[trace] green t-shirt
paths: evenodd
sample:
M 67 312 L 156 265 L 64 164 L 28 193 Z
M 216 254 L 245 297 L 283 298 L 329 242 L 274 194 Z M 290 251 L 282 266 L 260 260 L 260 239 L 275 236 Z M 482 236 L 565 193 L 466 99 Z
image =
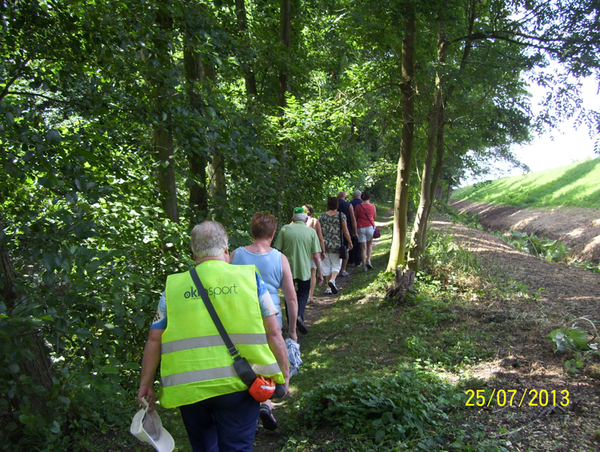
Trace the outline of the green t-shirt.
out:
M 305 281 L 310 280 L 311 276 L 311 266 L 312 254 L 321 252 L 320 243 L 316 231 L 301 221 L 284 226 L 277 235 L 275 242 L 273 246 L 284 254 L 289 261 L 293 278 Z

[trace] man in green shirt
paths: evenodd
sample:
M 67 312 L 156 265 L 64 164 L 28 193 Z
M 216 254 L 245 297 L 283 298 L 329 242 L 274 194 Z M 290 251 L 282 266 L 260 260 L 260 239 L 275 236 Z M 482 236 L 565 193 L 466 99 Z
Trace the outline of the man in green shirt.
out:
M 310 289 L 311 269 L 311 259 L 315 262 L 317 269 L 317 281 L 320 286 L 323 282 L 323 278 L 319 259 L 321 251 L 320 243 L 316 231 L 306 225 L 308 216 L 305 207 L 298 207 L 294 210 L 293 223 L 284 226 L 277 235 L 275 242 L 273 246 L 281 252 L 288 258 L 296 287 L 297 298 L 298 302 L 298 319 L 297 323 L 298 331 L 304 334 L 308 333 L 303 318 L 307 302 Z

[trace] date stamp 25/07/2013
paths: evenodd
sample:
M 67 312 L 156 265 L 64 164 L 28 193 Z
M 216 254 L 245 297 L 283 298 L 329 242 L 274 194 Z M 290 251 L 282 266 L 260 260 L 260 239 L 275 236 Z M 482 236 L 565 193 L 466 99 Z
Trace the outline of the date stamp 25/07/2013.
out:
M 490 394 L 488 390 L 482 389 L 470 389 L 464 392 L 467 396 L 466 407 L 513 406 L 520 407 L 525 406 L 536 407 L 559 406 L 566 407 L 570 404 L 569 390 L 524 389 L 526 390 L 508 389 L 494 389 Z

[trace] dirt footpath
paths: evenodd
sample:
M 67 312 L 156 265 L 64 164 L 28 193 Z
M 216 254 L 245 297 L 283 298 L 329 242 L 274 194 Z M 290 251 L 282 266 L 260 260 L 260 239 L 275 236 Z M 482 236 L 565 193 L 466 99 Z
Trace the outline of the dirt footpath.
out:
M 524 295 L 515 297 L 508 292 L 499 292 L 492 298 L 477 300 L 461 314 L 466 319 L 476 320 L 476 326 L 496 339 L 484 345 L 495 350 L 498 359 L 472 367 L 470 377 L 486 382 L 487 390 L 517 391 L 518 395 L 527 394 L 529 402 L 537 394 L 561 394 L 567 390 L 570 398 L 568 406 L 537 403 L 538 405 L 474 407 L 460 426 L 483 425 L 487 439 L 502 440 L 509 451 L 600 451 L 600 363 L 597 356 L 576 375 L 566 371 L 564 365 L 570 355 L 554 353 L 554 345 L 546 337 L 549 332 L 562 326 L 571 326 L 575 319 L 586 318 L 600 329 L 600 274 L 562 264 L 549 262 L 515 250 L 497 237 L 484 231 L 438 219 L 433 221 L 431 227 L 455 238 L 457 242 L 477 256 L 485 280 L 491 279 L 522 291 Z M 512 228 L 509 220 L 503 221 L 512 215 L 526 217 L 526 212 L 496 212 L 485 220 L 489 228 L 499 229 L 499 223 L 508 229 Z M 568 230 L 568 219 L 584 223 L 578 216 L 559 216 L 555 230 Z M 576 325 L 595 334 L 590 322 L 581 320 Z M 550 226 L 554 223 L 547 219 L 538 223 Z M 579 224 L 570 225 L 573 231 Z
M 504 206 L 496 206 L 466 201 L 451 200 L 450 204 L 460 212 L 479 215 L 480 222 L 484 227 L 494 230 L 503 231 L 516 230 L 541 237 L 563 242 L 571 251 L 570 255 L 577 260 L 600 263 L 600 210 L 596 209 L 565 207 L 560 207 L 549 209 L 522 209 Z

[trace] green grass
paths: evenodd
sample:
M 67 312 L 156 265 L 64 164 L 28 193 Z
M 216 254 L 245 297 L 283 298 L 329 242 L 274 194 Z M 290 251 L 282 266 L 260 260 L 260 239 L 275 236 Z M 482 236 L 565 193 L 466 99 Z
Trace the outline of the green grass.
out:
M 452 195 L 454 199 L 498 205 L 503 205 L 515 207 L 550 207 L 563 206 L 593 208 L 600 208 L 600 158 L 579 162 L 563 167 L 519 176 L 515 176 L 479 183 L 456 190 Z

